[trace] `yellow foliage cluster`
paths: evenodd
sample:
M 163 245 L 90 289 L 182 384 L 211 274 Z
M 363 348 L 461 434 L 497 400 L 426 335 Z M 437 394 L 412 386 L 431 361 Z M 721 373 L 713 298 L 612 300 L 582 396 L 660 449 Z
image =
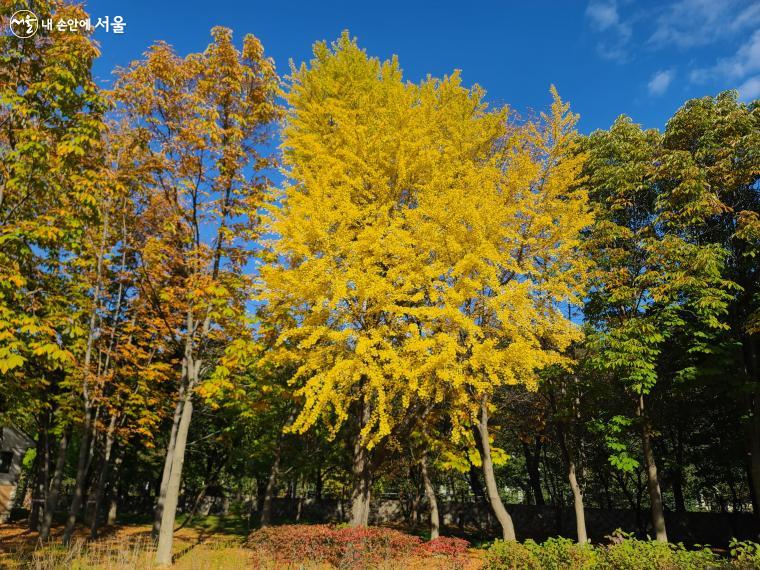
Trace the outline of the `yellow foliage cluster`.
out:
M 392 432 L 395 418 L 413 402 L 446 402 L 461 425 L 468 423 L 474 404 L 500 384 L 521 383 L 533 386 L 538 368 L 564 361 L 561 352 L 580 333 L 562 309 L 577 300 L 587 268 L 578 251 L 580 230 L 591 222 L 579 174 L 584 157 L 576 151 L 575 117 L 554 90 L 551 111 L 532 122 L 517 123 L 506 108 L 489 109 L 480 87 L 464 88 L 458 72 L 441 79 L 429 78 L 417 84 L 404 81 L 396 59 L 383 62 L 368 57 L 347 34 L 331 46 L 317 43 L 312 62 L 292 71 L 288 101 L 290 108 L 283 134 L 284 161 L 290 181 L 269 211 L 268 230 L 278 238 L 270 243 L 270 262 L 262 270 L 262 295 L 278 331 L 276 348 L 265 357 L 275 363 L 298 366 L 294 380 L 305 403 L 292 429 L 301 432 L 323 419 L 335 431 L 348 417 L 351 404 L 360 401 L 370 405 L 371 417 L 361 433 L 369 447 Z

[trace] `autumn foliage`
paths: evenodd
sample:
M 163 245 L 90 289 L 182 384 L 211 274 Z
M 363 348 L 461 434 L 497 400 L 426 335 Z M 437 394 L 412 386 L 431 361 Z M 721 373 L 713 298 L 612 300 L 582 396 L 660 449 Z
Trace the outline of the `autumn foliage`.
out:
M 411 82 L 395 56 L 383 61 L 367 53 L 349 33 L 313 45 L 313 57 L 281 76 L 258 38 L 215 26 L 204 50 L 184 54 L 160 40 L 117 74 L 107 91 L 91 75 L 99 47 L 89 32 L 63 32 L 53 27 L 27 42 L 8 34 L 0 37 L 0 423 L 34 442 L 24 458 L 12 456 L 8 471 L 22 480 L 17 507 L 28 507 L 27 520 L 42 542 L 49 540 L 59 514 L 66 513 L 63 542 L 70 543 L 82 521 L 93 539 L 123 504 L 152 518 L 157 564 L 171 564 L 177 513 L 185 511 L 184 526 L 213 504 L 245 522 L 250 547 L 283 562 L 306 559 L 354 569 L 406 557 L 461 563 L 468 543 L 440 535 L 454 510 L 440 516 L 437 495 L 490 509 L 503 538 L 492 550 L 494 565 L 555 555 L 586 560 L 586 506 L 636 510 L 639 530 L 667 543 L 666 511 L 758 511 L 760 484 L 760 105 L 728 92 L 687 102 L 660 132 L 620 116 L 609 129 L 582 136 L 570 105 L 548 84 L 546 108 L 525 116 L 493 100 L 461 71 Z M 508 502 L 574 507 L 576 546 L 562 541 L 518 547 Z M 349 526 L 270 526 L 281 494 L 302 508 L 301 498 L 336 499 Z M 373 496 L 394 495 L 409 527 L 430 529 L 430 542 L 395 531 L 368 527 Z M 59 0 L 40 0 L 34 7 L 44 16 L 85 19 L 84 7 Z M 10 16 L 16 3 L 1 0 L 2 16 Z
M 338 527 L 326 525 L 283 525 L 254 531 L 245 544 L 273 562 L 285 565 L 301 563 L 327 563 L 336 568 L 348 569 L 371 568 L 394 562 L 409 564 L 417 558 L 419 567 L 425 567 L 425 559 L 442 558 L 446 560 L 446 567 L 456 567 L 462 564 L 468 550 L 469 543 L 462 539 L 443 537 L 430 542 L 424 542 L 419 538 L 395 530 L 376 527 Z M 433 560 L 427 564 L 436 564 Z

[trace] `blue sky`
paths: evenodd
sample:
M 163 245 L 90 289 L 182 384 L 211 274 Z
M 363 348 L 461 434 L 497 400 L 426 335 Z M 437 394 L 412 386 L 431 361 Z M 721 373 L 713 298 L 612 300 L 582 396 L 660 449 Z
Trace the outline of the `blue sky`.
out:
M 103 53 L 94 70 L 105 86 L 115 65 L 127 65 L 156 40 L 166 40 L 181 54 L 202 50 L 209 42 L 209 29 L 216 24 L 232 28 L 239 41 L 247 32 L 258 36 L 283 75 L 291 58 L 297 63 L 309 59 L 313 41 L 335 39 L 347 28 L 370 54 L 384 59 L 397 54 L 407 79 L 416 81 L 428 74 L 441 75 L 461 68 L 465 84 L 480 83 L 493 103 L 507 103 L 521 113 L 542 109 L 549 103 L 549 86 L 553 83 L 581 116 L 580 129 L 584 132 L 607 127 L 623 112 L 647 127 L 660 127 L 685 100 L 737 87 L 745 100 L 760 97 L 760 0 L 672 0 L 660 2 L 638 2 L 631 0 L 550 1 L 542 0 L 461 2 L 385 1 L 249 1 L 91 0 L 85 3 L 93 18 L 122 15 L 127 23 L 124 35 L 96 31 Z

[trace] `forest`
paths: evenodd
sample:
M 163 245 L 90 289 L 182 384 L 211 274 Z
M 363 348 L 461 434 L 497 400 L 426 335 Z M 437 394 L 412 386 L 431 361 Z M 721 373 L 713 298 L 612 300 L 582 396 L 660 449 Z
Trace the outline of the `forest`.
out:
M 350 34 L 314 43 L 311 61 L 275 67 L 258 38 L 215 26 L 192 54 L 183 55 L 159 40 L 104 88 L 92 77 L 98 46 L 90 34 L 43 30 L 31 41 L 4 34 L 0 42 L 0 434 L 24 442 L 19 453 L 3 451 L 0 472 L 10 474 L 0 544 L 0 567 L 102 567 L 73 560 L 123 527 L 140 528 L 146 550 L 124 568 L 184 564 L 176 537 L 198 527 L 243 538 L 233 548 L 239 558 L 208 567 L 286 568 L 317 561 L 339 568 L 389 567 L 371 557 L 409 554 L 421 568 L 760 568 L 760 462 L 760 101 L 742 101 L 734 90 L 685 101 L 662 129 L 645 129 L 623 114 L 607 129 L 581 135 L 571 105 L 551 86 L 550 105 L 525 115 L 488 101 L 484 88 L 464 84 L 458 71 L 416 82 L 403 78 L 401 61 L 376 59 Z M 36 11 L 78 20 L 87 17 L 84 7 L 57 0 L 39 0 Z M 26 537 L 13 552 L 3 526 Z M 2 0 L 3 18 L 13 13 L 15 2 Z M 292 545 L 294 560 L 277 558 Z

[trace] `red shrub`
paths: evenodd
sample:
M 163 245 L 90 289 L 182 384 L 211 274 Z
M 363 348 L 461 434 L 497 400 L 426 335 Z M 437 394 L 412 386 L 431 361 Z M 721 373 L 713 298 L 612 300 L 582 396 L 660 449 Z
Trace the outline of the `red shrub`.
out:
M 332 530 L 328 525 L 284 525 L 275 527 L 268 527 L 254 531 L 248 538 L 247 545 L 252 548 L 261 551 L 278 562 L 309 561 L 319 562 L 328 560 L 330 555 L 328 547 Z
M 453 537 L 440 537 L 425 543 L 421 546 L 421 550 L 430 555 L 439 555 L 454 558 L 461 558 L 467 555 L 470 544 L 467 540 Z
M 259 551 L 279 563 L 286 564 L 301 562 L 327 562 L 340 569 L 367 568 L 378 565 L 385 561 L 403 558 L 418 553 L 422 542 L 420 538 L 389 529 L 374 527 L 333 527 L 326 525 L 283 525 L 254 531 L 249 537 L 246 545 Z

